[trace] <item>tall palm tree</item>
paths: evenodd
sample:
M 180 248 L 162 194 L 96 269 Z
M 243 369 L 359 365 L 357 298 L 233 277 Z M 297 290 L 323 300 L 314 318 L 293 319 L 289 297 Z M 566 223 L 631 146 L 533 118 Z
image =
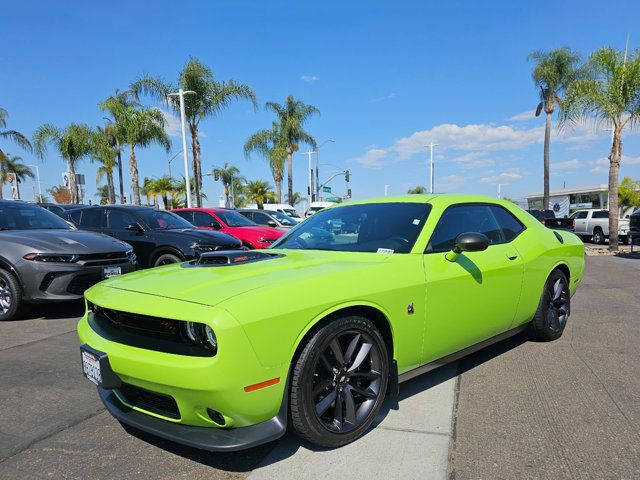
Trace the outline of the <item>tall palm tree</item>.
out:
M 176 86 L 165 82 L 161 79 L 148 76 L 142 77 L 131 85 L 131 91 L 138 97 L 142 95 L 150 95 L 160 101 L 169 105 L 176 114 L 180 115 L 180 104 L 177 96 L 168 96 L 181 88 L 185 91 L 191 91 L 196 93 L 184 96 L 185 119 L 188 125 L 192 142 L 193 170 L 195 181 L 195 191 L 196 203 L 198 207 L 202 207 L 202 188 L 201 149 L 199 139 L 199 125 L 204 118 L 216 116 L 230 105 L 232 101 L 240 99 L 250 100 L 256 109 L 257 104 L 254 92 L 248 85 L 236 82 L 232 80 L 226 82 L 216 80 L 212 71 L 197 59 L 192 57 L 186 63 L 179 75 Z
M 278 204 L 282 202 L 282 182 L 284 175 L 284 168 L 287 155 L 286 145 L 284 144 L 280 126 L 277 122 L 273 122 L 271 130 L 261 130 L 255 133 L 245 142 L 244 149 L 245 157 L 249 157 L 252 152 L 256 152 L 260 154 L 269 162 L 276 188 L 276 196 Z
M 259 210 L 264 208 L 264 204 L 270 201 L 274 201 L 275 196 L 272 190 L 272 186 L 266 181 L 262 180 L 257 180 L 251 181 L 246 185 L 246 195 L 248 200 L 256 203 Z
M 232 178 L 231 191 L 233 201 L 232 203 L 234 208 L 239 208 L 243 207 L 247 204 L 246 189 L 247 180 L 241 176 L 236 176 Z
M 586 67 L 587 77 L 579 79 L 569 85 L 565 93 L 562 120 L 574 122 L 583 119 L 594 119 L 613 128 L 613 137 L 609 155 L 609 248 L 613 251 L 618 250 L 618 191 L 619 169 L 622 158 L 622 134 L 625 129 L 632 129 L 640 125 L 640 51 L 636 50 L 629 55 L 611 47 L 604 47 L 590 54 Z
M 167 154 L 172 146 L 164 128 L 165 124 L 164 116 L 160 110 L 153 108 L 146 108 L 142 107 L 138 108 L 128 106 L 118 109 L 118 134 L 129 147 L 130 153 L 129 163 L 133 198 L 131 204 L 140 205 L 140 192 L 137 163 L 135 149 L 138 147 L 146 147 L 153 143 L 158 144 L 164 148 Z
M 0 139 L 6 139 L 10 140 L 27 152 L 32 152 L 32 146 L 28 138 L 20 132 L 13 130 L 6 130 L 8 113 L 4 108 L 0 108 Z M 8 158 L 8 154 L 0 148 L 0 160 Z M 0 198 L 2 198 L 1 193 L 0 194 Z
M 223 185 L 223 190 L 225 197 L 225 207 L 228 208 L 230 207 L 230 196 L 233 179 L 239 172 L 238 168 L 225 162 L 223 167 L 216 167 L 212 172 L 215 181 L 220 181 Z
M 298 150 L 298 144 L 303 142 L 311 146 L 315 149 L 317 145 L 314 137 L 304 130 L 304 125 L 311 116 L 320 114 L 320 110 L 311 105 L 308 105 L 299 100 L 294 99 L 290 94 L 282 105 L 275 102 L 266 102 L 265 108 L 274 112 L 278 118 L 278 123 L 279 141 L 274 145 L 283 147 L 286 152 L 287 163 L 288 185 L 287 193 L 289 198 L 292 198 L 293 190 L 292 156 L 294 152 Z
M 113 147 L 113 137 L 108 128 L 97 127 L 91 139 L 91 158 L 101 164 L 97 171 L 96 182 L 99 183 L 105 175 L 108 182 L 106 186 L 107 195 L 107 204 L 114 204 L 116 200 L 115 188 L 113 174 L 114 169 L 117 165 L 116 153 Z
M 134 107 L 140 105 L 131 96 L 130 92 L 124 91 L 116 90 L 114 94 L 99 104 L 99 108 L 108 113 L 111 117 L 110 123 L 107 125 L 106 130 L 110 137 L 112 148 L 114 149 L 117 159 L 119 187 L 119 192 L 120 202 L 124 203 L 125 199 L 124 194 L 123 175 L 122 160 L 121 156 L 123 139 L 121 137 L 121 131 L 120 124 L 121 120 L 120 115 L 123 110 L 127 107 Z
M 15 181 L 15 185 L 17 190 L 17 198 L 20 199 L 19 185 L 27 178 L 34 178 L 34 174 L 31 168 L 22 163 L 22 157 L 12 155 L 3 153 L 0 159 L 0 198 L 2 198 L 2 190 L 5 183 L 8 182 Z
M 543 208 L 549 209 L 549 179 L 550 145 L 552 115 L 557 105 L 562 106 L 562 100 L 560 96 L 567 88 L 569 84 L 579 77 L 579 64 L 581 60 L 581 56 L 567 47 L 563 47 L 549 52 L 539 51 L 532 52 L 528 58 L 536 63 L 532 72 L 533 81 L 540 90 L 540 100 L 535 113 L 536 117 L 540 115 L 543 109 L 546 115 L 544 146 L 544 179 Z
M 68 161 L 69 167 L 69 180 L 71 195 L 71 203 L 79 203 L 78 188 L 75 171 L 78 162 L 91 154 L 91 141 L 93 134 L 92 129 L 85 124 L 77 124 L 73 123 L 62 129 L 50 124 L 45 124 L 39 127 L 33 134 L 33 142 L 36 153 L 40 158 L 44 158 L 47 150 L 47 144 L 52 144 L 62 158 Z

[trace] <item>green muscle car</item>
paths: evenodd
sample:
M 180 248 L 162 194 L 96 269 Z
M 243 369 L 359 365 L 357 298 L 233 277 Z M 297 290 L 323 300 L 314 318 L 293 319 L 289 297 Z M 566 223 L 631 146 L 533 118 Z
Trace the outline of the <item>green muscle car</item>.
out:
M 397 395 L 399 383 L 523 330 L 537 339 L 552 340 L 561 336 L 570 313 L 570 299 L 582 279 L 584 268 L 584 244 L 571 232 L 549 230 L 515 204 L 482 196 L 458 195 L 407 196 L 361 201 L 328 208 L 299 224 L 267 250 L 209 252 L 190 262 L 137 272 L 101 282 L 86 292 L 87 312 L 78 325 L 84 375 L 96 384 L 99 395 L 109 411 L 122 423 L 183 444 L 213 451 L 240 450 L 279 438 L 288 426 L 300 436 L 322 447 L 337 447 L 355 440 L 369 428 L 386 395 Z

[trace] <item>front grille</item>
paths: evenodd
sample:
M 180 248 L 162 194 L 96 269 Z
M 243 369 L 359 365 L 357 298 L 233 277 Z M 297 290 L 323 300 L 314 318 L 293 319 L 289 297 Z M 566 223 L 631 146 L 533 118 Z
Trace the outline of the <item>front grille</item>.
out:
M 143 410 L 170 418 L 175 419 L 180 419 L 180 411 L 174 398 L 170 396 L 154 392 L 129 384 L 123 382 L 118 389 L 118 393 L 122 396 L 124 401 L 130 406 L 134 406 Z
M 120 344 L 167 353 L 201 357 L 213 357 L 216 353 L 200 343 L 192 342 L 186 338 L 183 327 L 185 322 L 177 320 L 132 313 L 100 307 L 88 302 L 90 313 L 88 320 L 92 328 L 102 337 Z
M 78 275 L 73 278 L 67 287 L 67 292 L 73 294 L 77 295 L 81 295 L 89 288 L 103 279 L 99 273 L 88 273 Z
M 113 252 L 99 253 L 85 254 L 79 255 L 79 261 L 96 260 L 122 259 L 127 259 L 126 251 L 121 251 L 119 252 Z

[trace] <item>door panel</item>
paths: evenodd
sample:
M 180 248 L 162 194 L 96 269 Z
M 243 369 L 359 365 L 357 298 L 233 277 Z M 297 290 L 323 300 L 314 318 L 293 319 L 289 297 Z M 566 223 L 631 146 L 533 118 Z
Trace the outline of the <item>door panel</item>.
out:
M 126 226 L 133 223 L 143 224 L 137 217 L 128 212 L 117 209 L 109 209 L 107 222 L 108 226 L 105 233 L 129 244 L 133 247 L 135 253 L 138 258 L 139 264 L 143 267 L 148 267 L 151 253 L 155 247 L 155 243 L 153 239 L 153 233 L 146 230 L 142 232 L 130 230 L 126 230 Z

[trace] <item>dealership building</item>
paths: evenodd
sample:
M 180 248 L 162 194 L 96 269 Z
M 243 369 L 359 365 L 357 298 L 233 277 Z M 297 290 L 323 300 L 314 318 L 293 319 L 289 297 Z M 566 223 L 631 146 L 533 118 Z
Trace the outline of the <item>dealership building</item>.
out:
M 608 184 L 601 184 L 591 186 L 572 188 L 568 188 L 550 191 L 549 208 L 553 210 L 556 216 L 561 218 L 569 216 L 574 211 L 580 209 L 608 209 Z M 541 209 L 543 206 L 543 193 L 533 193 L 525 196 L 527 203 L 529 209 Z

